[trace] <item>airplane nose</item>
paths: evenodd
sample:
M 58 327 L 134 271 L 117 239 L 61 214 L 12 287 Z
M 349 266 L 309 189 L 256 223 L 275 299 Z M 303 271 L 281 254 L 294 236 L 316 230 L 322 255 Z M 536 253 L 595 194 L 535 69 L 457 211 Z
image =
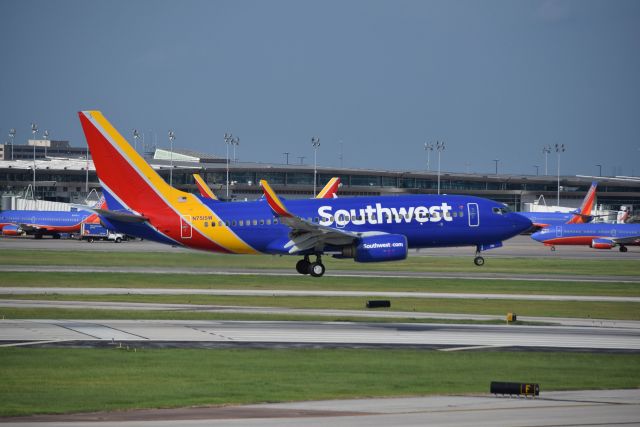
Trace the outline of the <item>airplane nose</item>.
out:
M 514 212 L 512 214 L 512 220 L 514 227 L 518 232 L 519 233 L 523 232 L 529 229 L 533 226 L 532 222 L 527 218 L 524 216 Z
M 540 231 L 536 232 L 531 235 L 531 238 L 537 241 L 542 242 L 544 239 L 543 233 Z

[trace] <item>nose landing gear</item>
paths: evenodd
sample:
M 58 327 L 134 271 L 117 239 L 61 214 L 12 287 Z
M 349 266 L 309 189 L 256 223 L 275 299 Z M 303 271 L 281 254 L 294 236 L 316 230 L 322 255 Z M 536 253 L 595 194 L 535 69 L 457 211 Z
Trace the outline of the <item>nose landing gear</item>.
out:
M 484 265 L 485 261 L 483 257 L 481 256 L 480 255 L 481 251 L 479 246 L 477 246 L 475 255 L 474 262 L 476 266 L 480 266 Z

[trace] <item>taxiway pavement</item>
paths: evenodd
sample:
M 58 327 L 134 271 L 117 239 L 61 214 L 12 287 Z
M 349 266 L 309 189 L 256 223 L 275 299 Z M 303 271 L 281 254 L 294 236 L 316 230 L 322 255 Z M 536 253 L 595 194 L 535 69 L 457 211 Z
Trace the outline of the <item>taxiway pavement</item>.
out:
M 160 343 L 175 343 L 187 347 L 204 343 L 212 344 L 260 344 L 264 346 L 297 346 L 301 345 L 322 346 L 416 346 L 454 349 L 482 348 L 571 349 L 585 349 L 603 351 L 640 351 L 640 330 L 628 328 L 547 326 L 419 324 L 413 323 L 319 322 L 279 321 L 135 320 L 80 320 L 6 319 L 0 321 L 0 342 L 10 345 L 43 342 L 82 342 L 86 343 L 109 342 L 135 342 L 142 346 Z
M 2 425 L 14 427 L 36 426 L 45 427 L 122 427 L 126 426 L 149 427 L 161 427 L 178 425 L 191 427 L 218 426 L 276 427 L 287 426 L 323 427 L 329 425 L 337 427 L 348 427 L 419 426 L 432 425 L 446 427 L 492 427 L 497 425 L 518 427 L 585 426 L 640 426 L 640 390 L 610 390 L 546 392 L 542 383 L 539 398 L 515 398 L 479 395 L 335 400 L 217 407 L 203 407 L 63 415 L 48 415 L 0 419 Z

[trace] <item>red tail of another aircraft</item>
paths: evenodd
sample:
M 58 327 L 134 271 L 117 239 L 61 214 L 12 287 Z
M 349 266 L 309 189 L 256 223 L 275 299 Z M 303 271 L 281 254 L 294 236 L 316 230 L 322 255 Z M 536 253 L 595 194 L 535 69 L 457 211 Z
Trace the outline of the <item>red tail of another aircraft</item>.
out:
M 592 182 L 591 186 L 584 198 L 580 208 L 580 212 L 571 218 L 568 222 L 568 224 L 574 224 L 585 223 L 589 222 L 591 217 L 594 204 L 597 186 L 597 182 Z

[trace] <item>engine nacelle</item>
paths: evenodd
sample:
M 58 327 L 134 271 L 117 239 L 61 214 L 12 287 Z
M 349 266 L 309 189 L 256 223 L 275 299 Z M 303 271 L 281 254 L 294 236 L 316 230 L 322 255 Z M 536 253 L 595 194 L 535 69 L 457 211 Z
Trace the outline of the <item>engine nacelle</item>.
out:
M 362 238 L 358 244 L 349 247 L 343 248 L 342 257 L 349 258 L 353 258 L 357 262 L 378 262 L 402 260 L 406 258 L 408 253 L 408 245 L 406 236 L 395 234 L 380 235 L 372 236 Z
M 18 226 L 14 225 L 5 225 L 2 229 L 2 235 L 9 236 L 17 236 L 22 234 L 22 231 Z
M 615 245 L 611 240 L 603 239 L 593 239 L 591 245 L 592 248 L 597 249 L 612 249 Z

